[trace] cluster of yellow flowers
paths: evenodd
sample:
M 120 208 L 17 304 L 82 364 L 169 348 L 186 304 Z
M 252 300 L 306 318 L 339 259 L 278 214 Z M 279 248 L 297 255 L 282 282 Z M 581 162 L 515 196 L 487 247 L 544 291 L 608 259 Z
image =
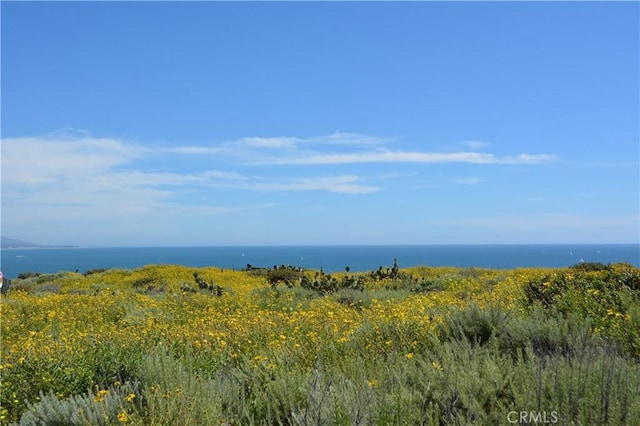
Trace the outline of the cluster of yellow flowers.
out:
M 208 268 L 195 269 L 179 266 L 159 265 L 133 270 L 114 270 L 88 275 L 65 273 L 56 278 L 57 292 L 41 292 L 35 287 L 28 292 L 16 290 L 2 296 L 2 354 L 0 366 L 6 378 L 2 383 L 2 395 L 15 395 L 21 380 L 37 380 L 55 389 L 59 378 L 45 369 L 36 369 L 31 373 L 42 377 L 22 377 L 5 373 L 26 363 L 41 366 L 51 364 L 52 360 L 74 360 L 84 356 L 95 346 L 108 344 L 125 354 L 151 350 L 161 343 L 176 350 L 192 350 L 212 359 L 250 359 L 252 368 L 286 368 L 271 361 L 269 354 L 286 352 L 288 361 L 312 365 L 322 346 L 333 345 L 337 355 L 355 348 L 375 354 L 396 352 L 411 360 L 420 343 L 420 339 L 432 331 L 439 320 L 451 308 L 462 307 L 471 302 L 481 305 L 498 302 L 511 307 L 521 296 L 522 284 L 543 271 L 535 269 L 505 271 L 475 270 L 467 276 L 454 268 L 413 268 L 405 271 L 420 277 L 439 278 L 446 285 L 436 291 L 411 293 L 398 298 L 374 298 L 357 308 L 340 302 L 337 297 L 311 297 L 298 289 L 270 290 L 264 278 L 246 272 Z M 195 271 L 207 282 L 212 281 L 224 289 L 222 297 L 203 291 L 185 291 L 185 286 L 192 283 Z M 74 376 L 74 363 L 64 364 L 62 375 Z M 123 412 L 120 421 L 127 422 L 127 413 Z M 126 399 L 132 402 L 136 394 L 130 394 Z M 434 368 L 444 368 L 434 361 Z M 19 395 L 28 399 L 34 395 Z M 99 393 L 94 398 L 105 397 Z
M 491 277 L 469 278 L 453 283 L 446 290 L 412 295 L 399 300 L 373 300 L 370 305 L 358 310 L 343 305 L 329 297 L 298 301 L 294 292 L 282 294 L 283 300 L 270 300 L 262 294 L 252 291 L 266 287 L 263 279 L 245 273 L 211 268 L 199 270 L 199 276 L 213 280 L 228 291 L 221 297 L 213 297 L 205 293 L 186 294 L 180 290 L 181 285 L 190 281 L 193 269 L 176 266 L 155 266 L 133 271 L 112 271 L 87 277 L 69 274 L 60 280 L 63 286 L 61 294 L 29 294 L 18 291 L 3 297 L 2 337 L 4 346 L 2 369 L 22 359 L 58 355 L 99 342 L 112 341 L 123 347 L 135 346 L 152 347 L 162 340 L 176 346 L 186 345 L 213 352 L 259 351 L 265 347 L 275 348 L 309 346 L 329 340 L 345 343 L 366 323 L 377 325 L 409 323 L 428 328 L 433 326 L 439 308 L 461 307 L 472 301 L 483 305 L 497 301 L 512 305 L 519 295 L 518 283 L 523 281 L 520 270 L 491 285 L 483 284 Z M 147 281 L 144 289 L 134 287 L 135 283 L 148 276 L 159 277 L 157 282 Z M 153 290 L 163 290 L 154 295 Z M 493 270 L 485 274 L 497 274 Z

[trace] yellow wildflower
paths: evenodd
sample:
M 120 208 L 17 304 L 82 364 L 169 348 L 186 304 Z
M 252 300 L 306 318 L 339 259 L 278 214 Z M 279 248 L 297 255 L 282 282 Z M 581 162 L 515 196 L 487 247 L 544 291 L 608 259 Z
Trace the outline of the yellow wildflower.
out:
M 129 421 L 129 417 L 126 411 L 122 411 L 118 413 L 117 418 L 121 423 L 126 423 Z

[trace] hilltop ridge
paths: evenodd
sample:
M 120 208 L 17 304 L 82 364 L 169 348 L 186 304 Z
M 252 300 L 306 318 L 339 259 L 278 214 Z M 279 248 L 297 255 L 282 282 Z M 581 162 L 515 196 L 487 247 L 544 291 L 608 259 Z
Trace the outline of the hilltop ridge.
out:
M 66 245 L 62 246 L 58 245 L 48 245 L 40 244 L 18 239 L 2 236 L 0 239 L 0 247 L 4 249 L 9 249 L 16 248 L 14 249 L 23 248 L 51 248 L 72 247 L 76 247 L 78 246 Z

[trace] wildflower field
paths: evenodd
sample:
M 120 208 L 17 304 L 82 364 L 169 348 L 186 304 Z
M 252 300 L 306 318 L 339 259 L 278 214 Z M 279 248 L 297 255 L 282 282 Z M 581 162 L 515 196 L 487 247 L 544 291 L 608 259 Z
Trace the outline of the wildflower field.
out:
M 85 273 L 24 274 L 1 299 L 1 423 L 27 425 L 60 424 L 85 425 L 186 425 L 481 424 L 538 423 L 640 425 L 640 269 L 626 264 L 579 264 L 569 268 L 497 270 L 419 267 L 399 270 L 398 265 L 369 272 L 329 274 L 290 267 L 238 271 L 153 264 L 136 270 L 89 271 Z

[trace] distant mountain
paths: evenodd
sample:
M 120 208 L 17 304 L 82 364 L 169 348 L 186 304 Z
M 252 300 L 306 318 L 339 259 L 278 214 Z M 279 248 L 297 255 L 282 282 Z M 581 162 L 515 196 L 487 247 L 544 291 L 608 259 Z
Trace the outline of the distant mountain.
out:
M 1 248 L 28 248 L 47 247 L 42 245 L 18 239 L 11 238 L 2 236 L 0 239 L 0 244 Z
M 46 245 L 38 244 L 18 239 L 11 238 L 2 236 L 0 239 L 0 244 L 1 248 L 44 248 L 67 247 L 75 247 L 73 246 L 58 246 Z

